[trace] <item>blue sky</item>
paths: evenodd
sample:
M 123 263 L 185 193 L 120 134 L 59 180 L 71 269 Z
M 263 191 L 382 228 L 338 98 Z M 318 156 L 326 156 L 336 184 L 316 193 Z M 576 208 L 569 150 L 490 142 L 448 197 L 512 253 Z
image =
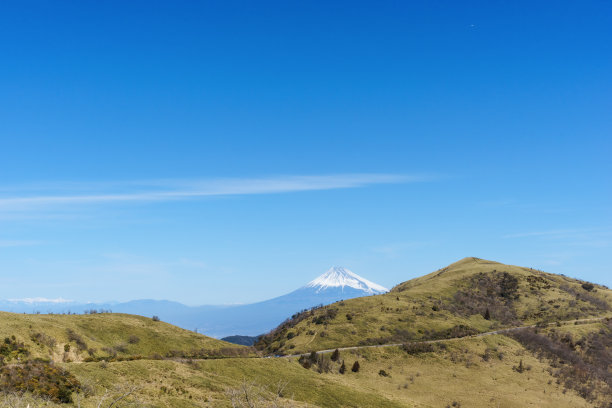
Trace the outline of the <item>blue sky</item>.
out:
M 92 301 L 150 298 L 178 300 L 189 304 L 242 303 L 269 298 L 295 289 L 336 264 L 388 287 L 471 255 L 561 273 L 612 286 L 611 259 L 612 241 L 612 3 L 600 0 L 579 2 L 356 2 L 67 2 L 11 1 L 0 4 L 0 276 L 0 298 L 59 298 Z

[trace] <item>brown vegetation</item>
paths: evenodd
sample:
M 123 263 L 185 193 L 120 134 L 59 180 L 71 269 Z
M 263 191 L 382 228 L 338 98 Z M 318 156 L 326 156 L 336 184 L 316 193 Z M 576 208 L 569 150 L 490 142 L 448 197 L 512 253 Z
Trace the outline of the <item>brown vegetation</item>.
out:
M 72 402 L 72 392 L 76 391 L 80 389 L 80 384 L 76 378 L 67 371 L 52 364 L 40 361 L 29 361 L 21 364 L 6 365 L 0 368 L 0 390 L 4 393 L 16 393 L 18 394 L 29 393 L 55 402 L 64 403 Z
M 581 397 L 602 407 L 609 407 L 612 403 L 612 373 L 610 369 L 612 365 L 612 321 L 607 320 L 605 328 L 575 340 L 568 334 L 561 335 L 554 329 L 547 333 L 539 332 L 535 329 L 521 329 L 508 334 L 519 341 L 524 347 L 533 352 L 541 359 L 546 359 L 550 361 L 550 373 L 556 377 L 566 388 L 576 390 Z M 514 369 L 522 373 L 521 366 Z

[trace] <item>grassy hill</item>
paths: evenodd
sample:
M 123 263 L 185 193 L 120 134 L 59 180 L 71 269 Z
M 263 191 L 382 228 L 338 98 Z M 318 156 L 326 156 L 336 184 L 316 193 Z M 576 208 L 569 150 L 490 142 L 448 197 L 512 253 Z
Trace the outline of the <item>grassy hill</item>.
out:
M 245 355 L 249 353 L 248 349 L 173 326 L 163 322 L 140 316 L 121 314 L 57 315 L 35 315 L 0 312 L 0 339 L 6 339 L 5 344 L 10 350 L 1 355 L 7 362 L 20 357 L 32 359 L 39 358 L 57 362 L 104 361 L 141 358 L 182 357 L 213 357 L 219 355 Z M 24 349 L 20 354 L 19 348 Z
M 251 349 L 216 340 L 144 317 L 115 314 L 79 315 L 24 315 L 0 313 L 0 407 L 76 406 L 83 407 L 390 407 L 580 407 L 603 408 L 612 405 L 612 292 L 606 288 L 554 274 L 472 258 L 467 258 L 431 274 L 402 283 L 387 294 L 345 301 L 296 315 L 258 343 L 265 353 L 290 354 L 349 346 L 402 343 L 393 347 L 361 348 L 293 357 L 260 357 Z M 495 333 L 478 337 L 471 334 L 537 323 L 538 327 Z M 433 343 L 417 343 L 423 339 L 439 339 Z M 592 317 L 599 320 L 573 321 Z
M 407 352 L 400 347 L 341 352 L 339 362 L 328 361 L 329 371 L 318 372 L 318 365 L 305 370 L 295 358 L 209 360 L 188 364 L 166 361 L 129 361 L 110 364 L 104 368 L 94 363 L 75 365 L 72 370 L 80 379 L 94 378 L 108 388 L 127 379 L 141 385 L 137 397 L 139 401 L 161 407 L 231 407 L 230 394 L 234 391 L 241 391 L 244 384 L 254 387 L 253 395 L 260 395 L 264 400 L 252 406 L 313 407 L 443 407 L 451 406 L 474 407 L 522 407 L 530 405 L 541 407 L 593 407 L 597 405 L 584 399 L 575 391 L 557 383 L 554 375 L 549 372 L 550 364 L 533 356 L 517 341 L 502 335 L 483 338 L 472 338 L 448 343 L 431 351 Z M 354 374 L 350 368 L 356 360 L 360 362 L 360 371 Z M 349 369 L 341 375 L 339 369 L 343 360 Z M 522 364 L 526 370 L 520 373 L 515 368 Z M 277 398 L 280 384 L 282 397 Z
M 269 334 L 261 338 L 256 346 L 270 354 L 293 354 L 339 347 L 374 344 L 399 343 L 408 341 L 457 337 L 508 327 L 547 322 L 612 315 L 612 292 L 607 288 L 562 276 L 522 267 L 508 265 L 476 258 L 465 258 L 449 266 L 424 276 L 399 284 L 386 294 L 343 301 L 317 309 L 297 314 Z
M 106 397 L 103 407 L 108 407 L 112 400 L 125 396 L 119 407 L 143 406 L 152 407 L 247 407 L 243 396 L 248 394 L 252 407 L 432 407 L 522 407 L 527 406 L 550 407 L 603 407 L 601 400 L 583 398 L 579 391 L 566 387 L 563 378 L 558 376 L 552 360 L 535 356 L 517 340 L 502 334 L 483 337 L 441 342 L 430 349 L 419 350 L 397 347 L 343 351 L 334 363 L 327 354 L 306 370 L 297 358 L 239 358 L 190 361 L 156 360 L 117 361 L 106 364 L 99 362 L 59 364 L 80 380 L 81 390 L 73 395 L 74 402 L 84 407 L 95 407 Z M 590 335 L 604 329 L 604 323 L 594 323 L 589 325 L 555 328 L 559 333 L 567 331 Z M 355 360 L 360 364 L 359 372 L 351 372 Z M 344 374 L 339 373 L 343 361 L 348 368 Z

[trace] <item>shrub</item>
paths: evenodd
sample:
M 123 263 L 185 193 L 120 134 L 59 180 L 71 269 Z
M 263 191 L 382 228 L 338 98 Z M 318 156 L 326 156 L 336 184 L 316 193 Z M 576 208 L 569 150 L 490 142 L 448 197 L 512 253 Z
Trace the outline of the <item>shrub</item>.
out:
M 420 342 L 422 343 L 407 343 L 402 346 L 403 350 L 407 353 L 411 355 L 414 355 L 422 353 L 430 352 L 434 352 L 435 348 L 433 344 L 429 343 L 424 343 Z
M 313 319 L 313 323 L 318 324 L 316 325 L 322 324 L 334 319 L 337 315 L 338 309 L 334 308 L 326 307 L 323 312 Z
M 360 368 L 360 365 L 358 361 L 355 361 L 351 369 L 351 371 L 357 373 L 355 372 L 359 372 Z
M 123 343 L 122 343 L 115 345 L 113 348 L 116 353 L 126 353 L 127 351 L 127 345 Z
M 460 324 L 449 328 L 444 330 L 429 332 L 429 339 L 444 339 L 457 338 L 469 336 L 473 335 L 478 334 L 478 330 L 468 326 Z
M 594 289 L 594 285 L 591 283 L 586 282 L 581 285 L 583 289 L 585 289 L 587 291 L 592 291 Z
M 27 356 L 30 354 L 24 343 L 18 341 L 14 335 L 13 336 L 5 338 L 3 343 L 0 346 L 0 358 L 4 359 L 5 357 L 9 360 L 13 358 L 18 358 Z
M 72 330 L 71 329 L 67 329 L 66 331 L 68 338 L 69 341 L 71 341 L 75 342 L 79 351 L 83 351 L 88 349 L 87 345 L 83 338 Z
M 338 349 L 335 349 L 331 356 L 331 360 L 335 362 L 336 361 L 338 361 L 339 357 L 340 354 Z
M 339 369 L 339 373 L 342 374 L 344 374 L 346 372 L 346 368 L 344 360 L 343 360 L 341 365 Z
M 384 369 L 380 369 L 382 370 L 379 370 L 379 376 L 385 377 L 389 377 L 390 376 Z
M 314 351 L 312 351 L 309 356 L 308 358 L 311 363 L 315 363 L 317 360 L 317 353 Z
M 26 363 L 1 367 L 0 370 L 0 386 L 6 392 L 21 393 L 28 392 L 40 397 L 59 403 L 68 403 L 72 402 L 72 392 L 80 390 L 81 386 L 77 379 L 69 372 L 51 364 L 39 361 L 30 361 Z
M 152 316 L 152 320 L 155 322 L 159 322 L 160 320 L 160 319 L 157 315 L 153 315 L 155 316 Z
M 138 336 L 132 335 L 128 338 L 128 343 L 131 344 L 136 344 L 140 342 L 140 338 Z
M 39 344 L 45 345 L 50 348 L 54 348 L 56 344 L 56 340 L 54 338 L 43 333 L 37 332 L 39 333 L 33 333 L 31 336 L 31 340 L 36 343 Z
M 330 360 L 326 359 L 324 355 L 320 354 L 318 357 L 316 362 L 317 366 L 317 372 L 320 373 L 327 373 L 331 371 L 331 367 Z

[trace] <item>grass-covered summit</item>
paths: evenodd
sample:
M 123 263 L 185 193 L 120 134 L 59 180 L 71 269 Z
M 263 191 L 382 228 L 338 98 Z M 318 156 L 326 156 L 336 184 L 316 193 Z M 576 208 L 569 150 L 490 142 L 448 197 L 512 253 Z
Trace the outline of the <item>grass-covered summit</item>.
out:
M 385 294 L 348 300 L 295 315 L 259 341 L 258 347 L 266 352 L 276 354 L 292 354 L 339 347 L 403 342 L 426 339 L 453 338 L 510 327 L 557 321 L 612 315 L 612 291 L 602 286 L 529 268 L 502 264 L 477 258 L 466 258 L 424 276 L 401 283 Z
M 75 362 L 105 360 L 104 361 L 149 358 L 180 357 L 213 357 L 225 354 L 238 355 L 249 352 L 245 348 L 189 331 L 151 318 L 133 315 L 104 313 L 81 315 L 66 315 L 20 314 L 0 312 L 0 340 L 4 339 L 4 348 L 0 347 L 0 357 L 6 362 L 15 360 L 18 356 L 20 360 L 37 358 L 55 362 Z

